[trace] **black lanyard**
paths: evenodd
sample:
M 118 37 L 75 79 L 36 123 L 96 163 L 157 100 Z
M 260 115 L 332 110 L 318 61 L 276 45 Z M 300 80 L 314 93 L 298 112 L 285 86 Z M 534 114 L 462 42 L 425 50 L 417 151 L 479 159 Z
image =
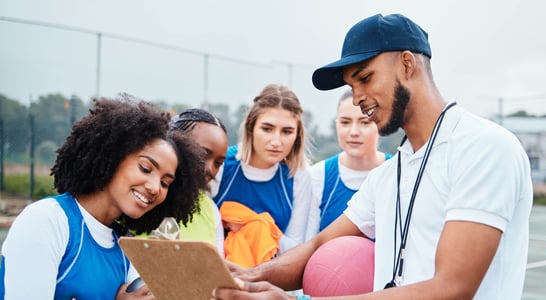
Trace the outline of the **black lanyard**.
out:
M 384 288 L 390 288 L 399 285 L 402 279 L 405 255 L 405 251 L 411 217 L 417 191 L 424 172 L 425 167 L 442 122 L 446 112 L 448 110 L 456 104 L 456 102 L 452 102 L 446 106 L 439 116 L 434 127 L 430 137 L 417 176 L 413 189 L 403 227 L 402 226 L 402 221 L 400 199 L 401 164 L 401 154 L 398 150 L 397 167 L 397 196 L 394 233 L 393 269 L 391 281 L 386 284 Z M 400 231 L 401 240 L 398 252 L 396 254 L 397 235 L 398 227 Z M 404 136 L 401 142 L 400 146 L 402 146 L 408 137 Z

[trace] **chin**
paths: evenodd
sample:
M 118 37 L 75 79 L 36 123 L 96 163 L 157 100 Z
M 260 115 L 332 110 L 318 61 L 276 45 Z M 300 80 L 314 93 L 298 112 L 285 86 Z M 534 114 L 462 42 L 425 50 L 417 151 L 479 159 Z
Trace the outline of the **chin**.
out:
M 346 149 L 348 150 L 344 150 L 348 156 L 352 157 L 356 157 L 359 158 L 363 156 L 364 156 L 364 151 L 363 151 L 359 149 Z

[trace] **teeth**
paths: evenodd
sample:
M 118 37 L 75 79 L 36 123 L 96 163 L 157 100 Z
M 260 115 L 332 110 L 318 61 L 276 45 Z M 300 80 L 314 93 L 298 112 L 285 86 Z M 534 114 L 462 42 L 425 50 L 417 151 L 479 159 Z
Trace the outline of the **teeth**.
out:
M 141 194 L 135 191 L 134 192 L 135 196 L 141 201 L 147 204 L 149 204 L 152 202 L 147 199 Z
M 369 117 L 371 117 L 375 111 L 375 108 L 371 108 L 373 109 L 368 110 L 365 114 Z

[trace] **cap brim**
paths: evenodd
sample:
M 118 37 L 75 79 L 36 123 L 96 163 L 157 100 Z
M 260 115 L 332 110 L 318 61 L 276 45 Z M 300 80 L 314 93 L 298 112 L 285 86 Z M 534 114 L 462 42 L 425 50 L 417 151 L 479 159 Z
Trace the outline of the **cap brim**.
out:
M 342 86 L 346 84 L 343 78 L 343 68 L 347 66 L 367 60 L 378 55 L 381 51 L 375 51 L 373 52 L 361 53 L 348 56 L 344 57 L 339 60 L 324 66 L 314 71 L 312 76 L 312 80 L 313 84 L 317 89 L 322 90 L 329 90 L 337 88 Z

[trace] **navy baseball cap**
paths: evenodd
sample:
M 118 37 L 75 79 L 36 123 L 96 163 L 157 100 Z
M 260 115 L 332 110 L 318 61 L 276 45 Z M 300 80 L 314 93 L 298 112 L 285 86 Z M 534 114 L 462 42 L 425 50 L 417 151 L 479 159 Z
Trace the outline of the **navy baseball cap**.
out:
M 376 14 L 361 21 L 354 25 L 346 34 L 342 49 L 341 59 L 315 70 L 312 77 L 313 85 L 320 90 L 331 90 L 345 85 L 343 78 L 343 67 L 367 60 L 376 56 L 381 53 L 391 51 L 401 51 L 408 50 L 415 53 L 419 53 L 431 57 L 431 49 L 428 40 L 428 34 L 419 26 L 408 18 L 400 14 L 393 14 L 384 16 L 380 14 Z

